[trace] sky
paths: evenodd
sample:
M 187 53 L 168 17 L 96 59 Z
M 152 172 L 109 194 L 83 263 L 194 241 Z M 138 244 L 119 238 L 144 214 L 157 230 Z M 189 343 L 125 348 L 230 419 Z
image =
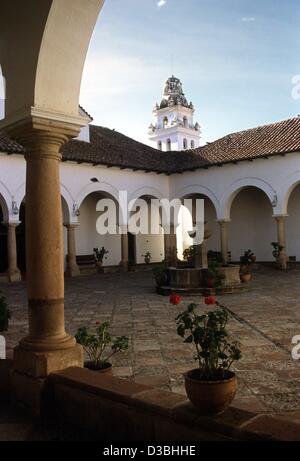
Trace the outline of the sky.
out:
M 202 126 L 203 142 L 215 140 L 229 133 L 296 116 L 300 113 L 300 99 L 292 98 L 292 78 L 300 74 L 299 50 L 300 40 L 300 3 L 295 0 L 165 0 L 106 0 L 94 32 L 85 65 L 80 102 L 94 118 L 94 123 L 115 129 L 137 140 L 148 143 L 147 132 L 152 119 L 152 110 L 156 102 L 160 102 L 164 83 L 172 73 L 182 80 L 187 99 L 193 102 L 196 109 L 195 120 Z

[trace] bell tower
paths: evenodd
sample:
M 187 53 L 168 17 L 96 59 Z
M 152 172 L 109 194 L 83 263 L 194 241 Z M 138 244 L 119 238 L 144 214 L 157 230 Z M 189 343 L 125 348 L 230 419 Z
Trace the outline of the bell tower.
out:
M 200 146 L 200 125 L 197 123 L 194 124 L 193 118 L 195 110 L 192 102 L 188 103 L 183 90 L 181 81 L 177 78 L 173 76 L 166 81 L 164 88 L 163 97 L 160 104 L 157 103 L 153 111 L 154 121 L 149 128 L 149 140 L 153 143 L 153 147 L 163 151 L 170 151 L 194 149 Z

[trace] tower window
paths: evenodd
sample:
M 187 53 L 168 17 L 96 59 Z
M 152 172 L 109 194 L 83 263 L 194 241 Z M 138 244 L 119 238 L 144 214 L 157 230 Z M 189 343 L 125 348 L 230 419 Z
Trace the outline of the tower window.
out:
M 195 143 L 193 139 L 191 142 L 191 149 L 194 149 L 195 147 Z
M 164 129 L 168 124 L 168 117 L 164 117 L 163 122 Z
M 158 141 L 157 148 L 158 146 L 158 150 L 162 150 L 162 142 L 160 141 Z
M 187 149 L 188 147 L 187 139 L 184 139 L 183 142 L 183 149 Z
M 186 116 L 185 117 L 184 115 L 183 120 L 184 127 L 188 127 L 188 120 Z
M 166 143 L 167 145 L 167 151 L 171 151 L 171 140 L 169 139 L 168 138 Z

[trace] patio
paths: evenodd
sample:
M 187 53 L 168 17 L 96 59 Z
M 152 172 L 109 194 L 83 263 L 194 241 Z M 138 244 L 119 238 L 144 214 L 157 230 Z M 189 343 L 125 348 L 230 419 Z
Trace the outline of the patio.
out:
M 182 372 L 194 367 L 193 352 L 177 335 L 175 317 L 191 299 L 184 299 L 181 305 L 176 307 L 169 304 L 169 300 L 156 294 L 151 272 L 138 272 L 136 273 L 99 275 L 66 280 L 66 321 L 67 331 L 74 335 L 78 327 L 86 325 L 93 326 L 96 321 L 110 321 L 113 335 L 126 335 L 130 337 L 130 349 L 128 353 L 118 356 L 114 361 L 114 375 L 125 378 L 141 383 L 184 394 Z M 230 323 L 230 330 L 242 343 L 243 359 L 236 367 L 239 380 L 239 390 L 234 403 L 235 407 L 259 413 L 278 413 L 283 414 L 294 420 L 300 420 L 300 362 L 293 361 L 291 354 L 293 336 L 300 333 L 300 315 L 298 298 L 300 293 L 300 271 L 294 270 L 282 272 L 269 268 L 263 268 L 255 274 L 249 291 L 241 294 L 220 297 L 219 301 L 233 311 L 234 315 Z M 27 316 L 25 283 L 10 285 L 1 285 L 1 289 L 7 298 L 12 312 L 10 328 L 7 334 L 8 357 L 12 356 L 12 349 L 27 332 Z

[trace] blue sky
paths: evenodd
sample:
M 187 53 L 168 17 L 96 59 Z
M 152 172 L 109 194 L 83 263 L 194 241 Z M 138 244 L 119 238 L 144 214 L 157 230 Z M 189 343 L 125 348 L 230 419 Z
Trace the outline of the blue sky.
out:
M 152 109 L 156 101 L 160 100 L 163 84 L 172 72 L 172 55 L 174 64 L 174 74 L 182 79 L 185 92 L 196 108 L 195 118 L 201 123 L 204 140 L 211 141 L 228 133 L 294 116 L 300 114 L 300 101 L 292 98 L 292 77 L 300 72 L 299 54 L 300 34 L 299 30 L 300 4 L 294 0 L 164 0 L 159 7 L 158 0 L 106 0 L 95 30 L 88 55 L 82 84 L 81 103 L 94 117 L 95 123 L 113 128 L 143 142 L 147 142 L 147 129 L 152 119 Z

